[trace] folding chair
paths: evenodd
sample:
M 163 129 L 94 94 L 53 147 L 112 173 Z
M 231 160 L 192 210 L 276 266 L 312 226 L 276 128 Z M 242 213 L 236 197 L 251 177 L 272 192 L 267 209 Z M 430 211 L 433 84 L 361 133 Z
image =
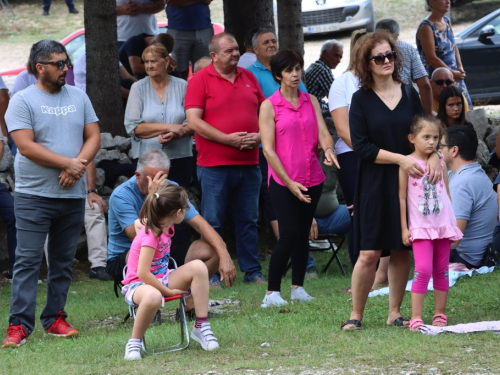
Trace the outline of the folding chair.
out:
M 324 275 L 335 258 L 339 266 L 344 277 L 347 275 L 338 255 L 338 253 L 345 241 L 346 237 L 345 235 L 329 234 L 319 234 L 317 239 L 322 240 L 327 240 L 329 247 L 320 249 L 314 248 L 309 249 L 310 252 L 317 251 L 325 251 L 332 250 L 332 255 L 326 265 L 322 271 Z
M 184 310 L 185 302 L 184 296 L 180 294 L 174 296 L 164 297 L 164 301 L 167 302 L 176 300 L 180 301 L 179 309 L 180 337 L 180 341 L 176 344 L 167 346 L 163 346 L 151 349 L 147 348 L 145 336 L 142 339 L 142 349 L 147 355 L 179 351 L 188 347 L 190 343 L 190 338 L 188 330 L 186 315 Z M 125 322 L 129 317 L 133 317 L 135 321 L 137 305 L 129 305 L 129 311 L 123 322 Z M 173 269 L 177 269 L 177 265 L 174 259 L 170 257 L 168 262 L 172 262 L 174 267 Z M 123 270 L 123 278 L 125 279 L 127 267 L 126 264 Z

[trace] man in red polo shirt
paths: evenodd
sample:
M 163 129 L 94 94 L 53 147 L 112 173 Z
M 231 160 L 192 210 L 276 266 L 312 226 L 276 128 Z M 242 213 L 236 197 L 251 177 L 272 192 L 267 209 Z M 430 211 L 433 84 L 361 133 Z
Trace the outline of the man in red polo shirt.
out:
M 195 132 L 196 146 L 198 151 L 197 172 L 202 189 L 201 214 L 221 235 L 224 216 L 228 203 L 232 208 L 235 222 L 237 258 L 241 271 L 245 273 L 244 282 L 249 283 L 265 283 L 258 260 L 258 232 L 257 228 L 259 192 L 261 180 L 258 149 L 260 142 L 258 115 L 259 106 L 265 98 L 255 77 L 248 70 L 237 67 L 240 55 L 237 42 L 232 34 L 222 33 L 212 37 L 209 48 L 212 64 L 197 73 L 189 82 L 185 98 L 185 105 L 188 124 Z M 218 280 L 211 280 L 213 286 Z

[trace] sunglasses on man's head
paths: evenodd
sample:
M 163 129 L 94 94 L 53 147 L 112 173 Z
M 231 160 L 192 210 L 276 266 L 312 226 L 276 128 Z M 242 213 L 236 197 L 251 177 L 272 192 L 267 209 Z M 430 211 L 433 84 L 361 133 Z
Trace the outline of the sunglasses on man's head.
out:
M 451 85 L 455 82 L 449 79 L 447 80 L 433 80 L 438 86 L 442 86 L 445 82 L 446 86 L 449 86 Z
M 397 52 L 395 51 L 391 51 L 386 54 L 378 54 L 374 56 L 371 57 L 370 60 L 374 60 L 375 64 L 378 65 L 382 65 L 384 64 L 386 57 L 389 62 L 393 62 L 394 61 L 396 56 L 397 56 Z
M 38 63 L 45 65 L 54 65 L 60 70 L 64 69 L 64 66 L 67 65 L 70 70 L 73 66 L 70 59 L 66 59 L 68 60 L 51 61 L 47 62 L 43 61 L 41 61 Z

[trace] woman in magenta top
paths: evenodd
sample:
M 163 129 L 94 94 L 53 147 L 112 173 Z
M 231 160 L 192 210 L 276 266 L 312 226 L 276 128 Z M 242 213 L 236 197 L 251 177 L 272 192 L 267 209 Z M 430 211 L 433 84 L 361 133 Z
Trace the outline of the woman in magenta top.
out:
M 271 257 L 269 270 L 268 290 L 260 307 L 278 306 L 288 304 L 280 295 L 281 278 L 285 271 L 290 257 L 292 261 L 292 284 L 291 301 L 309 301 L 314 299 L 304 291 L 303 285 L 308 255 L 308 239 L 314 213 L 321 194 L 323 181 L 325 177 L 318 159 L 318 144 L 325 152 L 325 165 L 339 165 L 334 152 L 334 143 L 323 119 L 318 101 L 314 96 L 302 92 L 298 89 L 303 71 L 303 57 L 295 51 L 284 50 L 277 53 L 271 61 L 271 71 L 274 78 L 281 86 L 278 91 L 262 103 L 259 119 L 259 124 L 264 154 L 269 164 L 269 186 L 271 198 L 278 219 L 280 236 Z

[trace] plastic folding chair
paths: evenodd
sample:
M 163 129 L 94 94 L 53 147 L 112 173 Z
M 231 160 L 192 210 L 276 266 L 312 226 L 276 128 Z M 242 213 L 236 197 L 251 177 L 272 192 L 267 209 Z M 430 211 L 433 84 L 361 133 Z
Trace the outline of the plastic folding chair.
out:
M 165 302 L 179 300 L 179 313 L 180 335 L 180 341 L 176 344 L 166 346 L 162 346 L 152 349 L 147 347 L 145 335 L 142 339 L 142 349 L 147 355 L 165 353 L 183 350 L 189 346 L 190 342 L 186 316 L 184 308 L 185 306 L 185 300 L 182 294 L 163 298 Z M 124 323 L 129 317 L 133 317 L 135 321 L 137 305 L 129 305 L 129 312 L 124 320 Z M 168 261 L 173 263 L 174 269 L 177 269 L 177 265 L 174 259 L 170 257 Z M 125 279 L 127 267 L 126 265 L 123 270 L 123 278 Z

